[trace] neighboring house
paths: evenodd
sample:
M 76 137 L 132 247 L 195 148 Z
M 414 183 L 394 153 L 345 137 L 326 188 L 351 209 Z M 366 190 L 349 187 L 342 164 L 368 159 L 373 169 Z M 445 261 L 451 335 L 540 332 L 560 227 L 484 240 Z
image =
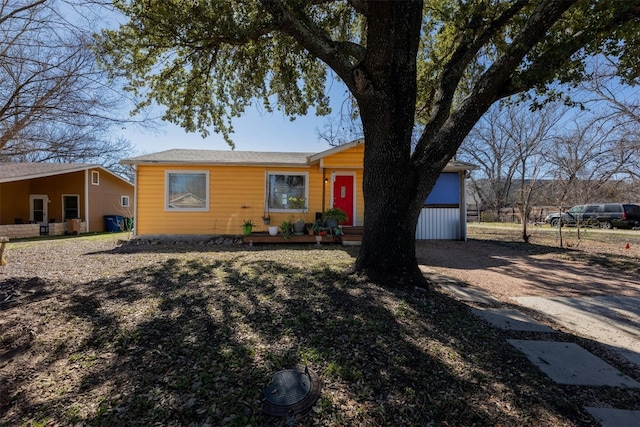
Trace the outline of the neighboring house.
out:
M 21 223 L 25 225 L 34 224 L 45 227 L 46 234 L 63 234 L 65 230 L 66 220 L 80 218 L 82 226 L 81 231 L 97 232 L 105 231 L 105 215 L 132 216 L 134 192 L 134 184 L 97 165 L 91 164 L 37 163 L 0 163 L 0 230 L 0 234 L 16 237 L 28 237 L 8 231 L 7 225 Z M 39 226 L 35 234 L 40 231 Z
M 269 217 L 271 225 L 279 225 L 282 221 L 301 218 L 312 223 L 318 214 L 332 207 L 339 207 L 345 210 L 349 218 L 344 227 L 363 225 L 364 203 L 362 191 L 364 143 L 359 140 L 318 153 L 289 153 L 195 150 L 177 149 L 125 159 L 121 163 L 134 166 L 136 177 L 136 203 L 134 212 L 137 235 L 239 235 L 244 220 L 252 220 L 258 231 L 267 231 L 267 226 L 262 224 L 262 217 Z M 471 165 L 452 162 L 447 167 L 426 203 L 417 235 L 418 239 L 466 239 L 466 213 L 464 199 L 465 171 L 476 168 Z

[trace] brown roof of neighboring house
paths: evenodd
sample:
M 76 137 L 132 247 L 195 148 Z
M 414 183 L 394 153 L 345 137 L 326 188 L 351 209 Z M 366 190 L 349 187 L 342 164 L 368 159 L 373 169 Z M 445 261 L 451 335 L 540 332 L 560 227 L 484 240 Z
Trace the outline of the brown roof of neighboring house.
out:
M 113 175 L 132 185 L 133 184 L 99 165 L 93 164 L 77 163 L 73 164 L 67 163 L 11 162 L 0 162 L 0 183 L 17 181 L 44 177 L 69 173 L 93 169 L 97 169 Z

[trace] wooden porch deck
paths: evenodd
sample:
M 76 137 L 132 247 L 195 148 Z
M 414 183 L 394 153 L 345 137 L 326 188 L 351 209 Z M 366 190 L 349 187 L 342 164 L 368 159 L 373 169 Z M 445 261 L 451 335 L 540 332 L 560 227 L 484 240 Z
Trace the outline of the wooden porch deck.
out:
M 363 231 L 363 227 L 343 227 L 343 234 L 336 236 L 328 235 L 291 235 L 286 239 L 279 233 L 273 237 L 267 233 L 252 233 L 251 235 L 242 237 L 243 243 L 248 244 L 292 244 L 297 243 L 332 244 L 355 245 L 359 245 L 362 240 Z

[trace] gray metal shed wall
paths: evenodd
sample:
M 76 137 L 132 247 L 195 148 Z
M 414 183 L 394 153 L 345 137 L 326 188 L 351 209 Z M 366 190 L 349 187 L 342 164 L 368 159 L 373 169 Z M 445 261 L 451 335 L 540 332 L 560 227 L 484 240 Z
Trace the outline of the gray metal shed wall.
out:
M 420 214 L 416 230 L 416 240 L 462 240 L 461 213 L 460 208 L 428 208 L 424 207 Z

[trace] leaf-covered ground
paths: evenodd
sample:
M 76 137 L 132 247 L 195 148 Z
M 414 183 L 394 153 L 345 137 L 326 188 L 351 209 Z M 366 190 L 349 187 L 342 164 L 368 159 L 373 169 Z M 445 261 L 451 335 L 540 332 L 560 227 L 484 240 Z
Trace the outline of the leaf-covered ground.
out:
M 358 250 L 339 247 L 248 247 L 206 244 L 118 244 L 114 235 L 97 239 L 78 238 L 9 247 L 9 263 L 0 276 L 0 425 L 40 425 L 285 426 L 296 422 L 262 414 L 261 390 L 277 370 L 305 364 L 322 378 L 321 395 L 309 414 L 297 418 L 299 426 L 570 426 L 597 425 L 582 408 L 585 401 L 597 399 L 598 390 L 556 386 L 505 341 L 504 333 L 475 318 L 467 307 L 437 291 L 388 290 L 344 272 Z M 619 405 L 633 406 L 638 398 L 637 393 L 613 390 Z

